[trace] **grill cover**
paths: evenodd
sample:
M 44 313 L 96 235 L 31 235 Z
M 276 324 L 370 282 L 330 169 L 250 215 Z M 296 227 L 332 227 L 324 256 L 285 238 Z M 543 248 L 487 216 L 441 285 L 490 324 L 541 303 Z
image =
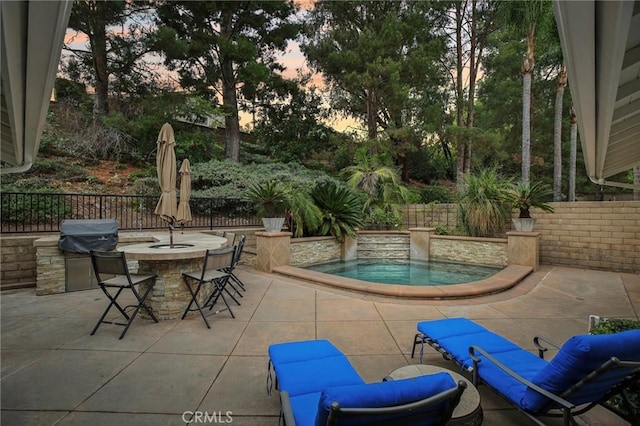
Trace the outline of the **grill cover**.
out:
M 98 219 L 96 220 L 63 220 L 60 226 L 60 237 L 58 247 L 63 251 L 67 252 L 89 254 L 90 250 L 108 251 L 114 249 L 118 242 L 118 231 L 116 219 Z

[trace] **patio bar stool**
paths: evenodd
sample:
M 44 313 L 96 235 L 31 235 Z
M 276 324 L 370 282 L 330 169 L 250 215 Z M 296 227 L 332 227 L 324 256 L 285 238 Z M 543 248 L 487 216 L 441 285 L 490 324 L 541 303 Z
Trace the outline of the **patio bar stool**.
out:
M 226 308 L 220 309 L 211 314 L 217 314 L 227 309 L 233 318 L 236 318 L 225 297 L 225 293 L 231 297 L 238 305 L 240 304 L 226 288 L 230 275 L 226 270 L 229 268 L 232 263 L 234 255 L 234 247 L 227 247 L 219 249 L 208 249 L 205 254 L 203 265 L 202 271 L 186 272 L 182 274 L 184 282 L 191 296 L 191 300 L 187 306 L 182 316 L 183 320 L 189 312 L 198 311 L 202 317 L 208 329 L 211 329 L 210 325 L 203 310 L 207 308 L 211 311 L 219 299 L 222 299 Z M 208 296 L 202 289 L 208 284 L 212 284 L 212 288 Z M 201 303 L 202 299 L 206 302 Z
M 152 320 L 157 323 L 158 321 L 152 310 L 145 302 L 155 282 L 156 275 L 146 274 L 131 274 L 128 268 L 125 253 L 114 251 L 108 252 L 91 250 L 90 254 L 93 268 L 99 286 L 108 298 L 110 302 L 90 334 L 94 335 L 101 324 L 111 324 L 125 327 L 118 339 L 123 338 L 140 310 L 144 309 Z M 137 302 L 133 305 L 121 306 L 117 299 L 122 295 L 126 294 L 127 290 L 131 291 Z M 105 319 L 112 308 L 115 308 L 126 322 L 111 321 Z M 144 282 L 150 283 L 142 295 L 135 287 Z M 132 313 L 126 313 L 129 308 L 133 308 Z

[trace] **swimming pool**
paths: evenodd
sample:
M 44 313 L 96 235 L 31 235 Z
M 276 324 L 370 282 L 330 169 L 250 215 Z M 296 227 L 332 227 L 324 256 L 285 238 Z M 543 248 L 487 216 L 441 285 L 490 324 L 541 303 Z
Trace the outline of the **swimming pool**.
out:
M 483 280 L 488 278 L 499 272 L 503 268 L 489 266 L 440 261 L 401 260 L 387 259 L 358 259 L 346 261 L 339 261 L 305 267 L 310 270 L 368 282 L 397 285 L 420 286 L 436 286 L 460 284 Z

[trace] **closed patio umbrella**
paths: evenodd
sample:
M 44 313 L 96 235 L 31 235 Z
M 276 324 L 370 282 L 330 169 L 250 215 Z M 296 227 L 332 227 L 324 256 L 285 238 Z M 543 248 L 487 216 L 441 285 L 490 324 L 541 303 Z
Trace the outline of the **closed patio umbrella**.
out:
M 156 157 L 158 181 L 162 192 L 154 213 L 158 215 L 164 220 L 167 221 L 170 233 L 170 246 L 173 246 L 173 230 L 177 214 L 176 174 L 176 160 L 174 147 L 175 143 L 174 133 L 173 129 L 169 123 L 165 123 L 162 127 L 157 140 L 157 159 Z
M 179 171 L 180 175 L 180 201 L 178 205 L 176 220 L 179 224 L 180 222 L 183 226 L 185 222 L 190 222 L 192 219 L 191 211 L 189 202 L 191 193 L 191 176 L 190 163 L 188 159 L 184 159 Z

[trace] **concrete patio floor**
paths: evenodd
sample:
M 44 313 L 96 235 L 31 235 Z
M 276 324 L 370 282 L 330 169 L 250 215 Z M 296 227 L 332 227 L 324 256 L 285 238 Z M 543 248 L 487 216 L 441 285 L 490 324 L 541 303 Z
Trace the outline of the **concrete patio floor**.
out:
M 277 391 L 267 396 L 267 348 L 271 343 L 325 337 L 339 347 L 366 381 L 378 381 L 396 368 L 420 362 L 409 357 L 418 320 L 462 316 L 472 319 L 533 352 L 532 337 L 539 333 L 562 343 L 572 335 L 587 332 L 589 315 L 640 319 L 640 277 L 636 275 L 557 267 L 543 266 L 516 287 L 504 293 L 472 299 L 441 301 L 402 301 L 341 292 L 241 267 L 239 275 L 248 288 L 232 319 L 227 311 L 210 317 L 211 329 L 207 329 L 199 315 L 156 323 L 138 317 L 123 340 L 117 340 L 122 328 L 103 324 L 93 337 L 89 334 L 107 302 L 100 289 L 37 297 L 34 289 L 6 291 L 0 295 L 1 335 L 1 425 L 185 425 L 189 412 L 209 413 L 209 421 L 239 425 L 277 425 L 280 406 Z M 485 387 L 480 387 L 485 425 L 520 425 L 533 423 Z M 628 424 L 604 409 L 597 409 L 579 419 L 586 425 L 621 425 Z M 455 369 L 455 365 L 426 347 L 424 363 Z

